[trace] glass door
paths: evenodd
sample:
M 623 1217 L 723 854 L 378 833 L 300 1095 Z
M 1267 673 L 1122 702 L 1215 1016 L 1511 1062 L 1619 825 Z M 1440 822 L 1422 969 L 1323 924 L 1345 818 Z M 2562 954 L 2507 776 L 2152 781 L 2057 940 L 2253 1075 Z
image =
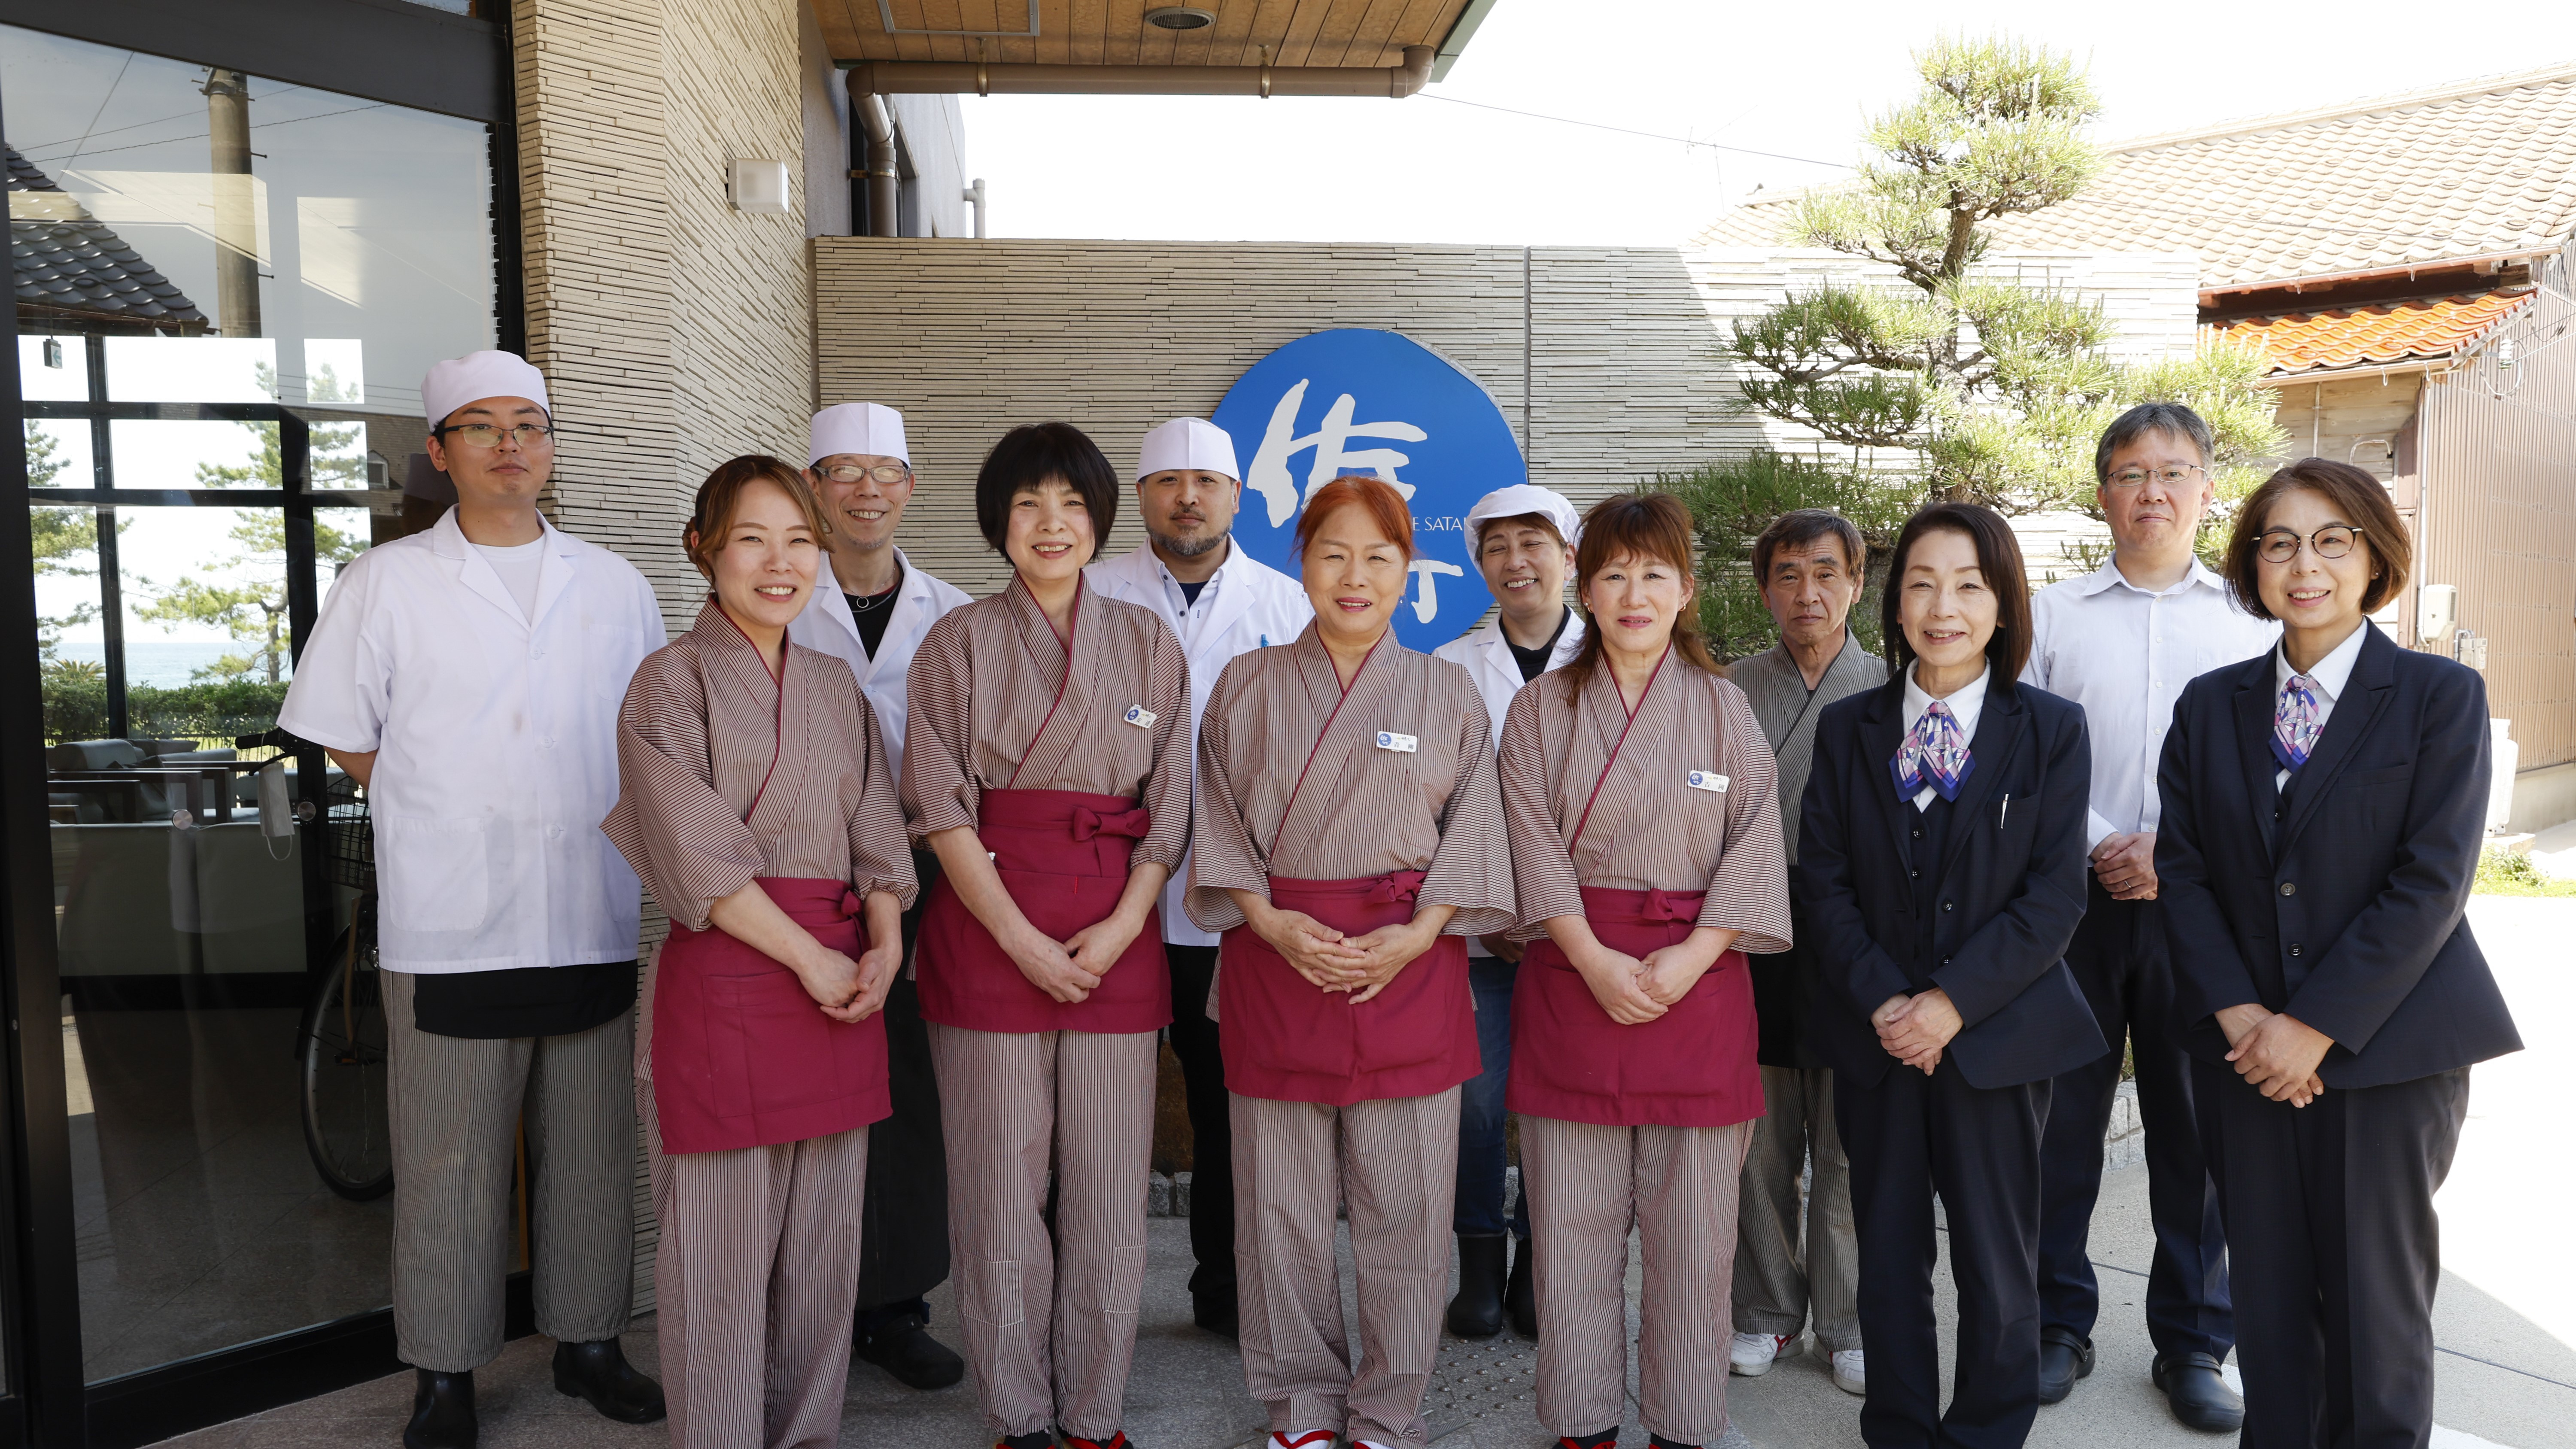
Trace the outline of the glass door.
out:
M 0 129 L 6 140 L 36 629 L 0 647 L 34 652 L 41 678 L 41 729 L 58 1001 L 69 1146 L 81 1381 L 94 1385 L 381 1309 L 388 1303 L 390 1201 L 367 1153 L 381 1113 L 381 1060 L 370 1056 L 358 875 L 332 864 L 352 846 L 354 793 L 318 753 L 273 733 L 299 644 L 339 569 L 360 552 L 433 523 L 445 505 L 425 459 L 417 383 L 432 360 L 495 345 L 492 129 L 484 123 L 25 29 L 0 26 Z

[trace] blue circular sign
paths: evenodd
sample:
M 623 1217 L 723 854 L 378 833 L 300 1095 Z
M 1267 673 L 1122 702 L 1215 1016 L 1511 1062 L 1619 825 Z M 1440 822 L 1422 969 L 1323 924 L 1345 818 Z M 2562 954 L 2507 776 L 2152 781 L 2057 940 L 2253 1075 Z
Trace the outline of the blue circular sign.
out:
M 1464 532 L 1465 515 L 1476 500 L 1495 489 L 1527 482 L 1526 464 L 1509 424 L 1489 393 L 1475 379 L 1427 348 L 1390 330 L 1338 329 L 1309 335 L 1276 350 L 1241 375 L 1211 419 L 1232 438 L 1245 485 L 1233 536 L 1252 556 L 1295 577 L 1292 533 L 1308 498 L 1339 475 L 1361 473 L 1383 478 L 1407 496 L 1415 527 L 1413 572 L 1394 622 L 1400 643 L 1424 653 L 1458 636 L 1480 619 L 1493 602 Z

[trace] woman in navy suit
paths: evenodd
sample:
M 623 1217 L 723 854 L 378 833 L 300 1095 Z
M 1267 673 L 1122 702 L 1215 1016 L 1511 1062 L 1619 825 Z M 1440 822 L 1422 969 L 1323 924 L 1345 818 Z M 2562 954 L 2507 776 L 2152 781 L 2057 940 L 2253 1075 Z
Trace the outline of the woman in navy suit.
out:
M 2229 1239 L 2249 1449 L 2425 1445 L 2431 1432 L 2434 1376 L 2430 1312 L 2440 1268 L 2432 1196 L 2447 1173 L 2466 1111 L 2469 1064 L 2520 1049 L 2515 1027 L 2464 918 L 2482 838 L 2491 764 L 2484 683 L 2460 663 L 2398 647 L 2365 619 L 2404 587 L 2412 557 L 2407 535 L 2382 486 L 2356 467 L 2312 457 L 2278 471 L 2239 510 L 2225 568 L 2238 604 L 2285 627 L 2273 652 L 2196 678 L 2179 698 L 2159 770 L 2163 812 L 2156 861 L 2198 1114 Z
M 1810 1042 L 1836 1071 L 1836 1115 L 1850 1163 L 1859 1252 L 1858 1311 L 1871 1358 L 1861 1428 L 1869 1445 L 2013 1449 L 2024 1441 L 2038 1408 L 2040 1141 L 2052 1078 L 2109 1050 L 2062 956 L 2085 909 L 2089 745 L 2080 707 L 2017 681 L 2031 645 L 2029 593 L 2020 552 L 2004 520 L 1982 507 L 1942 502 L 1918 511 L 1900 534 L 1883 603 L 1883 632 L 1901 672 L 1883 687 L 1833 703 L 1820 716 L 1802 819 L 1799 874 L 1820 971 L 1811 979 Z M 1943 1201 L 1960 1308 L 1953 1401 L 1942 1413 L 1933 1289 L 1935 1191 Z

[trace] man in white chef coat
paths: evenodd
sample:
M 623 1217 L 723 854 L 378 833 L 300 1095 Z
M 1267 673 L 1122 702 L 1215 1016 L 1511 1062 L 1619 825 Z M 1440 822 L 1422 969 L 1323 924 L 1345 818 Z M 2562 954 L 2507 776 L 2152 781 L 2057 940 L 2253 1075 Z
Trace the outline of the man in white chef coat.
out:
M 1462 1090 L 1457 1183 L 1453 1222 L 1460 1253 L 1460 1288 L 1446 1315 L 1451 1333 L 1463 1337 L 1490 1337 L 1499 1332 L 1507 1310 L 1518 1332 L 1535 1338 L 1536 1317 L 1526 1198 L 1505 1215 L 1505 1098 L 1511 1043 L 1511 998 L 1521 947 L 1499 935 L 1469 941 L 1470 971 L 1483 1071 Z M 1554 490 L 1522 483 L 1490 492 L 1472 506 L 1465 521 L 1478 566 L 1499 606 L 1496 619 L 1434 650 L 1434 656 L 1467 668 L 1486 706 L 1497 749 L 1510 700 L 1526 682 L 1571 660 L 1582 644 L 1586 625 L 1564 599 L 1580 529 L 1572 501 Z M 1514 1239 L 1520 1249 L 1507 1271 L 1506 1253 Z
M 502 1349 L 504 1281 L 517 1245 L 510 1189 L 520 1124 L 530 1157 L 536 1326 L 555 1339 L 554 1384 L 615 1420 L 645 1424 L 665 1417 L 662 1388 L 627 1364 L 618 1341 L 630 1314 L 636 1126 L 631 1072 L 641 885 L 598 826 L 617 798 L 615 719 L 635 667 L 667 637 L 651 586 L 625 559 L 554 529 L 536 507 L 556 456 L 543 376 L 515 354 L 487 350 L 434 365 L 422 385 L 430 458 L 454 484 L 457 503 L 428 530 L 361 553 L 327 594 L 279 718 L 284 730 L 321 745 L 369 793 L 378 881 L 378 942 L 388 1024 L 394 1209 L 392 1298 L 399 1354 L 418 1371 L 408 1449 L 470 1449 L 477 1437 L 473 1371 Z
M 1151 608 L 1172 629 L 1186 652 L 1191 686 L 1189 758 L 1195 763 L 1197 730 L 1211 693 L 1227 662 L 1248 650 L 1293 642 L 1314 617 L 1302 583 L 1247 556 L 1230 537 L 1243 489 L 1230 435 L 1206 420 L 1184 416 L 1149 431 L 1140 452 L 1135 487 L 1148 542 L 1128 555 L 1089 566 L 1087 579 L 1101 595 Z M 1190 1283 L 1196 1323 L 1231 1339 L 1237 1327 L 1230 1125 L 1217 1028 L 1205 1011 L 1216 967 L 1218 936 L 1194 925 L 1180 904 L 1189 874 L 1186 857 L 1164 893 L 1159 914 L 1172 979 L 1174 1016 L 1169 1036 L 1183 1072 L 1193 1137 L 1190 1222 L 1195 1268 Z
M 903 759 L 909 666 L 922 639 L 939 616 L 969 601 L 964 593 L 916 567 L 892 542 L 916 485 L 902 415 L 881 403 L 855 402 L 826 407 L 810 420 L 808 476 L 833 528 L 808 606 L 789 626 L 792 640 L 847 662 L 872 704 L 890 760 Z M 946 1164 L 936 1084 L 915 984 L 907 973 L 896 981 L 885 1005 L 892 1115 L 871 1126 L 853 1353 L 911 1387 L 928 1391 L 955 1385 L 965 1374 L 961 1356 L 929 1335 L 926 1294 L 949 1276 Z M 915 852 L 924 903 L 937 867 L 929 852 Z M 903 921 L 907 959 L 922 907 L 918 905 Z

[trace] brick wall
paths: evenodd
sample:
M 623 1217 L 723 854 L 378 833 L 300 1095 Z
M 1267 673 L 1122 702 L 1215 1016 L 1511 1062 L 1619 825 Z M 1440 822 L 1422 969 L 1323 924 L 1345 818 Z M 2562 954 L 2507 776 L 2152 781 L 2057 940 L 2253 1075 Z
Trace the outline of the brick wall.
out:
M 1085 427 L 1123 469 L 1149 426 L 1179 413 L 1209 414 L 1241 371 L 1280 345 L 1313 331 L 1340 326 L 1393 328 L 1447 356 L 1485 385 L 1522 439 L 1533 477 L 1585 504 L 1620 486 L 1762 443 L 1795 446 L 1799 433 L 1733 411 L 1734 388 L 1715 351 L 1727 324 L 1819 279 L 1868 277 L 1867 266 L 1834 254 L 1779 251 L 1063 241 L 968 242 L 830 238 L 815 241 L 817 373 L 821 402 L 875 400 L 904 409 L 922 479 L 902 542 L 923 565 L 973 594 L 997 588 L 1008 570 L 974 535 L 971 482 L 982 453 L 1008 425 L 1059 417 Z M 2184 255 L 2090 255 L 2001 259 L 1996 268 L 2104 296 L 2120 333 L 2117 351 L 2136 357 L 2191 347 L 2196 319 L 2196 262 Z M 2034 567 L 2048 563 L 2077 528 L 2057 517 L 2033 532 Z M 1110 547 L 1121 552 L 1137 541 L 1132 518 Z

